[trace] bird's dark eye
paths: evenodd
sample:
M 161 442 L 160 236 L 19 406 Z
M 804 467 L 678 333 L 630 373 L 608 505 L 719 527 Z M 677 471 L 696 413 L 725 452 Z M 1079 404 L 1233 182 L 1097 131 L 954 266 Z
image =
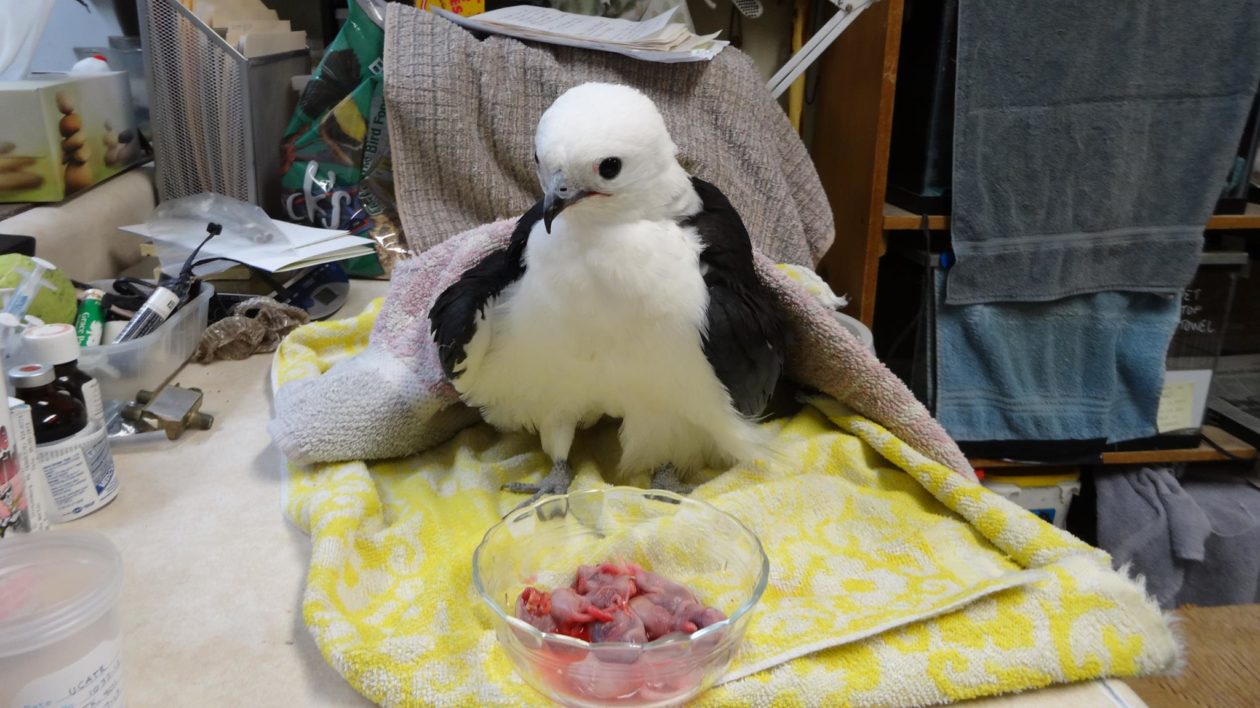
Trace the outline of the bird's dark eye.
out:
M 539 162 L 539 159 L 537 154 L 535 151 L 533 158 L 536 164 L 540 163 Z
M 601 161 L 598 168 L 599 173 L 601 177 L 607 180 L 613 179 L 620 173 L 622 165 L 620 158 L 614 157 L 609 157 Z

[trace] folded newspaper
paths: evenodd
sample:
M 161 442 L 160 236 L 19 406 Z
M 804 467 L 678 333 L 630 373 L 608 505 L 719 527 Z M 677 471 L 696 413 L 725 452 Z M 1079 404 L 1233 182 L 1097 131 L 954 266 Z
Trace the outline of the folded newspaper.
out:
M 651 62 L 674 63 L 712 60 L 729 42 L 716 39 L 719 33 L 695 35 L 684 24 L 670 21 L 676 12 L 676 7 L 645 21 L 598 17 L 563 12 L 549 8 L 523 5 L 499 9 L 469 17 L 463 17 L 435 7 L 431 11 L 471 30 L 514 37 L 519 39 L 616 53 Z

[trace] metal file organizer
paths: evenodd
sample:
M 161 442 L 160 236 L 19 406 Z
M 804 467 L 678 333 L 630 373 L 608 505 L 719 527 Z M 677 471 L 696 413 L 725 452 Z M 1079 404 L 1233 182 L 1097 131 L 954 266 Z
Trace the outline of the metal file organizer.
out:
M 185 7 L 175 0 L 140 0 L 141 28 L 150 101 L 158 195 L 162 201 L 204 192 L 216 192 L 259 205 L 270 213 L 278 212 L 282 158 L 280 144 L 292 108 L 288 100 L 291 77 L 310 72 L 309 49 L 252 58 L 245 57 Z

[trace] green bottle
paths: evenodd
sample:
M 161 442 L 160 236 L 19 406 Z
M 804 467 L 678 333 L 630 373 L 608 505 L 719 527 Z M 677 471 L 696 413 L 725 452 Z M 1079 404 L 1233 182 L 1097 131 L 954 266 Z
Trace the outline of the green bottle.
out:
M 96 346 L 101 343 L 104 320 L 102 308 L 103 291 L 98 289 L 90 289 L 85 292 L 83 301 L 79 308 L 75 323 L 75 328 L 80 347 Z

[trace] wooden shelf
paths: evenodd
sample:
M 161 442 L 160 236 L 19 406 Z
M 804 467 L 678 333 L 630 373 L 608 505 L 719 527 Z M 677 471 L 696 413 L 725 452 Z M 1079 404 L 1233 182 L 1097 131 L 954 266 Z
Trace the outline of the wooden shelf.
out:
M 1216 426 L 1204 426 L 1202 435 L 1222 448 L 1225 453 L 1205 440 L 1196 448 L 1110 452 L 1102 453 L 1100 459 L 1089 463 L 1107 465 L 1194 462 L 1221 462 L 1233 460 L 1251 460 L 1256 458 L 1257 453 L 1255 448 Z M 1062 466 L 1063 462 L 1054 465 L 1006 460 L 977 458 L 970 460 L 973 467 L 979 469 L 1003 469 L 1027 467 Z
M 883 210 L 883 229 L 888 230 L 919 230 L 921 226 L 921 216 L 897 206 L 885 202 Z M 949 217 L 941 215 L 932 215 L 928 216 L 929 228 L 933 230 L 946 230 L 949 226 Z
M 1206 227 L 1209 230 L 1242 229 L 1260 229 L 1260 204 L 1247 203 L 1245 213 L 1234 215 L 1215 215 L 1210 218 Z
M 1206 230 L 1247 229 L 1260 229 L 1260 204 L 1249 203 L 1244 214 L 1230 215 L 1215 215 L 1210 218 L 1206 226 Z M 886 202 L 883 209 L 883 229 L 888 230 L 918 230 L 921 226 L 921 216 Z M 949 228 L 949 217 L 941 215 L 929 215 L 929 228 L 933 230 L 944 230 Z

